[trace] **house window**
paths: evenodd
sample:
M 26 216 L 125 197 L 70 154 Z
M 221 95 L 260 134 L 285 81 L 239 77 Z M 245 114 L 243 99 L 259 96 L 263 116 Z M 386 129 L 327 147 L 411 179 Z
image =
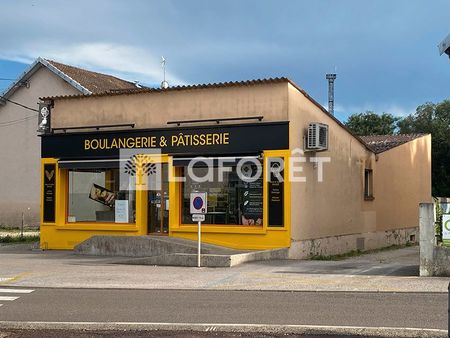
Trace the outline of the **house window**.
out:
M 372 200 L 374 199 L 373 192 L 373 170 L 371 169 L 365 169 L 364 178 L 364 198 L 367 200 Z

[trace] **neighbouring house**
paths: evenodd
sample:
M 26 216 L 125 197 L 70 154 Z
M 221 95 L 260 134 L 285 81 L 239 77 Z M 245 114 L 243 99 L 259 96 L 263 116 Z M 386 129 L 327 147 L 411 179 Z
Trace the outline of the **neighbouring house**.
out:
M 87 96 L 72 94 L 42 98 L 42 103 L 50 109 L 51 130 L 42 135 L 42 179 L 41 247 L 51 249 L 70 249 L 94 235 L 133 236 L 156 234 L 189 239 L 197 239 L 197 226 L 190 216 L 190 193 L 196 191 L 208 192 L 207 211 L 202 229 L 202 240 L 208 243 L 239 249 L 289 248 L 289 258 L 301 258 L 317 255 L 331 255 L 358 249 L 364 250 L 418 241 L 418 203 L 431 201 L 431 135 L 404 135 L 363 138 L 356 136 L 297 85 L 287 78 L 268 79 L 104 93 Z M 203 182 L 193 178 L 210 172 L 212 176 Z M 148 149 L 161 151 L 161 155 L 147 154 Z M 135 151 L 134 155 L 124 155 L 124 150 Z M 198 161 L 197 156 L 202 156 L 204 163 Z M 262 175 L 256 175 L 260 167 Z
M 40 157 L 40 140 L 36 134 L 38 123 L 38 105 L 39 97 L 58 95 L 88 95 L 116 90 L 130 90 L 136 88 L 135 84 L 115 77 L 86 70 L 42 58 L 38 58 L 7 89 L 0 94 L 0 175 L 2 182 L 0 190 L 0 226 L 17 226 L 21 224 L 23 212 L 26 225 L 39 225 L 40 185 L 40 168 L 38 164 Z M 22 107 L 26 106 L 37 110 L 33 111 Z

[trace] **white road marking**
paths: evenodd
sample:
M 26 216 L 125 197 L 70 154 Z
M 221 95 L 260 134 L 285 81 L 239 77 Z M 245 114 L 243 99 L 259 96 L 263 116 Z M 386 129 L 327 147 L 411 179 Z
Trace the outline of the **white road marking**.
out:
M 7 293 L 24 294 L 28 294 L 33 292 L 35 290 L 27 289 L 20 289 L 0 288 L 0 293 Z
M 5 294 L 29 294 L 33 292 L 35 290 L 29 289 L 20 289 L 4 288 L 0 288 L 0 297 L 0 301 L 14 301 L 20 298 L 20 296 L 3 296 L 1 295 L 2 293 Z M 2 304 L 0 304 L 0 307 L 4 305 Z

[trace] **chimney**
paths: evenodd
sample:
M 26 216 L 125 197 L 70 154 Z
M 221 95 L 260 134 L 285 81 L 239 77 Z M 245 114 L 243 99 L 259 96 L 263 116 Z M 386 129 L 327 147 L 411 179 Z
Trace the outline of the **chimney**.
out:
M 334 81 L 336 78 L 336 74 L 334 73 L 332 74 L 326 74 L 326 78 L 328 81 L 328 112 L 332 115 L 334 115 Z

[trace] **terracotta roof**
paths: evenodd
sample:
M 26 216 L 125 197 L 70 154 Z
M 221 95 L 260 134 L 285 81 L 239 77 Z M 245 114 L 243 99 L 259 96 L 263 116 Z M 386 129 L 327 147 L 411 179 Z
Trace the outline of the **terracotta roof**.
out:
M 381 135 L 361 136 L 361 138 L 376 154 L 381 153 L 408 142 L 420 137 L 424 136 L 426 134 L 399 134 L 395 135 Z
M 81 94 L 75 94 L 82 96 L 109 91 L 119 91 L 123 90 L 130 91 L 134 89 L 139 89 L 134 83 L 117 78 L 113 76 L 99 73 L 67 65 L 57 62 L 38 57 L 23 73 L 2 92 L 0 94 L 2 98 L 7 99 L 13 95 L 15 91 L 22 87 L 23 83 L 28 81 L 37 71 L 43 67 L 45 67 L 50 71 L 76 89 Z
M 136 89 L 136 85 L 131 82 L 123 80 L 113 76 L 95 72 L 60 63 L 52 60 L 47 60 L 49 63 L 74 80 L 94 94 L 102 93 L 107 92 L 113 90 L 131 90 Z

